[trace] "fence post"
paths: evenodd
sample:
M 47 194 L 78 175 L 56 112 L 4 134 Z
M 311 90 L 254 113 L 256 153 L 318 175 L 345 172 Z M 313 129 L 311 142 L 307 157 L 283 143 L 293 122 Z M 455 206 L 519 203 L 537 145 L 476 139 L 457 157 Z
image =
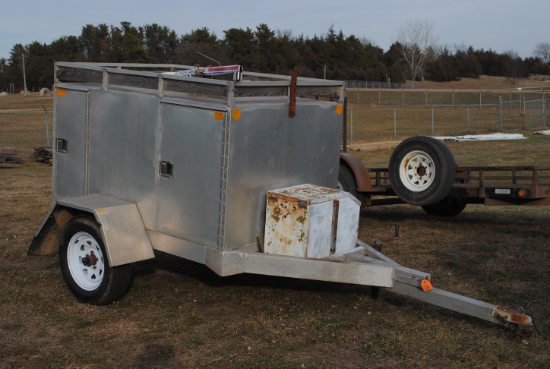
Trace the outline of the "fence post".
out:
M 503 114 L 502 110 L 503 106 L 502 100 L 502 96 L 499 96 L 499 129 L 502 130 L 503 122 Z
M 394 108 L 394 137 L 397 138 L 397 131 L 396 116 L 396 108 Z
M 432 131 L 432 135 L 435 135 L 434 118 L 434 107 L 432 104 L 432 110 L 431 108 L 432 112 L 431 119 Z
M 452 105 L 454 109 L 455 103 L 455 92 L 453 89 L 452 96 Z
M 44 105 L 42 104 L 41 104 L 43 109 L 45 113 L 45 126 L 47 142 L 47 145 L 49 148 L 50 144 L 49 129 L 49 125 L 48 112 Z
M 342 121 L 343 125 L 342 130 L 343 128 L 342 137 L 342 149 L 344 153 L 347 152 L 347 112 L 348 108 L 347 97 L 344 97 L 343 108 L 343 114 Z
M 468 133 L 471 133 L 470 118 L 470 108 L 468 105 L 467 110 L 467 123 Z
M 46 129 L 47 145 L 49 148 L 50 144 L 49 128 L 49 124 L 48 113 L 46 110 L 45 115 L 45 123 Z
M 543 93 L 542 100 L 542 105 L 543 121 L 543 125 L 546 126 L 547 122 L 546 102 L 546 93 Z
M 353 144 L 353 109 L 351 109 L 350 112 L 350 144 Z
M 480 89 L 479 100 L 479 107 L 481 110 L 482 106 L 482 93 Z
M 521 104 L 523 104 L 523 112 L 525 127 L 526 130 L 527 128 L 527 121 L 526 108 L 525 97 L 520 95 L 520 110 L 521 108 Z

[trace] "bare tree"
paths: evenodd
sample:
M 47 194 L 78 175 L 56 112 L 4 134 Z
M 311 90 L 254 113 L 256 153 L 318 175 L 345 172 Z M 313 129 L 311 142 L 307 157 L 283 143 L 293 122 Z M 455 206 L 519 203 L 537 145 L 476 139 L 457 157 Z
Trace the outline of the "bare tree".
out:
M 426 19 L 422 20 L 408 20 L 399 30 L 397 37 L 397 43 L 399 46 L 399 50 L 409 72 L 414 86 L 414 82 L 422 72 L 425 65 L 434 55 L 434 46 L 436 41 L 432 33 L 434 23 Z
M 528 74 L 525 68 L 523 61 L 519 55 L 516 51 L 511 50 L 506 52 L 505 51 L 503 62 L 503 71 L 506 76 L 508 80 L 512 85 L 512 88 L 515 88 L 516 84 L 521 80 L 527 77 Z
M 290 40 L 293 39 L 292 33 L 293 33 L 291 29 L 277 29 L 276 32 L 276 37 L 279 39 L 286 38 Z
M 550 63 L 550 43 L 542 42 L 544 43 L 538 43 L 536 46 L 533 54 L 537 57 L 538 57 L 545 63 Z

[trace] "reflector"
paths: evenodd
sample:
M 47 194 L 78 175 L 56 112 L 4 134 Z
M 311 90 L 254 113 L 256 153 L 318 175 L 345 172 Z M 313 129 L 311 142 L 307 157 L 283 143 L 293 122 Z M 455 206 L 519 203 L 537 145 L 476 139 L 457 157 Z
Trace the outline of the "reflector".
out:
M 432 290 L 433 287 L 430 281 L 426 279 L 425 279 L 421 281 L 421 286 L 423 291 L 426 292 Z
M 232 110 L 232 116 L 233 120 L 237 120 L 236 121 L 240 120 L 241 116 L 241 112 L 240 109 L 236 108 Z

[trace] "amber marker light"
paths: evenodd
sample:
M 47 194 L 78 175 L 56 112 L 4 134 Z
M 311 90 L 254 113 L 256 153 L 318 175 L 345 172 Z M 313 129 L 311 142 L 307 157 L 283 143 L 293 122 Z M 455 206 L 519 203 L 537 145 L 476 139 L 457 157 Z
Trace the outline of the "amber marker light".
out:
M 425 279 L 421 281 L 421 287 L 424 292 L 425 292 L 429 291 L 433 289 L 433 287 L 431 283 L 428 279 Z
M 214 113 L 214 119 L 217 120 L 223 120 L 224 118 L 224 113 L 222 112 L 217 111 L 215 112 Z
M 518 196 L 521 197 L 525 197 L 526 193 L 525 189 L 520 189 L 518 192 Z
M 58 88 L 57 90 L 56 88 L 56 95 L 59 96 L 66 96 L 67 91 L 65 90 L 67 89 L 62 89 Z
M 240 109 L 236 108 L 232 110 L 232 116 L 233 120 L 237 121 L 240 120 L 241 116 L 241 112 Z
M 343 108 L 342 104 L 338 104 L 336 108 L 336 111 L 337 115 L 341 115 L 343 112 Z

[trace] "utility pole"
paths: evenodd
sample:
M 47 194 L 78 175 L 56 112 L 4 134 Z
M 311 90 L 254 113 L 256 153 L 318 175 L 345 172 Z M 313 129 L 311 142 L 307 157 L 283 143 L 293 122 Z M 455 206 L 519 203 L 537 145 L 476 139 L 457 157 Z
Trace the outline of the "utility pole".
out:
M 25 60 L 23 52 L 21 55 L 22 57 L 23 67 L 23 71 L 24 89 L 24 95 L 26 96 L 28 92 L 27 91 L 26 79 L 25 70 Z

